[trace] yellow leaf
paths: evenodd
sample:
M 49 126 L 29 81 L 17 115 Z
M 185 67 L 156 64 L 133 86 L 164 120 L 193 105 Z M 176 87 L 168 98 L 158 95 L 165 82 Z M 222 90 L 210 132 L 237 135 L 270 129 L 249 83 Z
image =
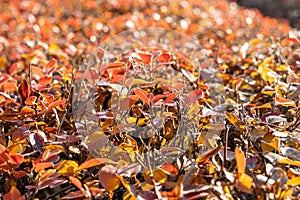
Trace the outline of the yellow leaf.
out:
M 232 124 L 241 132 L 245 131 L 246 127 L 244 123 L 240 120 L 233 114 L 228 112 L 226 112 L 226 117 L 230 122 Z
M 163 170 L 159 169 L 156 169 L 152 171 L 154 180 L 160 184 L 161 184 L 165 183 L 167 179 L 167 175 L 166 174 Z
M 253 178 L 248 175 L 244 173 L 243 173 L 241 174 L 240 174 L 238 179 L 238 183 L 237 187 L 244 192 L 252 194 L 250 193 L 254 192 L 252 190 Z
M 133 81 L 133 85 L 144 85 L 152 83 L 150 82 L 146 81 L 142 79 L 134 79 Z
M 293 193 L 294 189 L 292 188 L 287 189 L 289 190 L 285 190 L 281 192 L 279 200 L 280 199 L 290 199 L 290 198 Z
M 0 57 L 0 70 L 3 71 L 5 70 L 6 65 L 7 61 L 6 56 L 4 56 L 4 55 Z
M 45 150 L 58 150 L 59 149 L 64 152 L 65 150 L 66 149 L 62 146 L 60 145 L 50 144 L 46 146 L 45 145 Z
M 268 82 L 272 83 L 274 82 L 277 75 L 277 73 L 269 68 L 267 65 L 268 64 L 261 64 L 260 66 L 259 64 L 258 71 L 260 73 L 261 77 L 264 81 L 268 81 Z
M 267 141 L 266 141 L 264 137 L 264 140 L 261 140 L 261 146 L 263 151 L 271 151 L 275 150 L 279 152 L 281 152 L 280 148 L 279 146 L 280 142 L 278 138 L 279 137 L 273 137 L 271 140 Z
M 272 107 L 270 103 L 267 103 L 259 106 L 255 106 L 254 108 L 259 109 L 271 109 Z
M 78 165 L 75 161 L 71 160 L 62 160 L 55 168 L 58 172 L 60 174 L 66 176 L 72 176 L 78 167 Z
M 300 185 L 300 177 L 295 177 L 290 179 L 289 179 L 286 184 L 287 185 L 297 186 Z
M 136 191 L 132 190 L 132 187 L 125 181 L 123 177 L 118 174 L 115 175 L 119 178 L 119 179 L 124 187 L 125 187 L 128 192 L 128 195 L 126 195 L 130 198 L 124 198 L 122 199 L 127 199 L 131 198 L 130 199 L 134 198 L 132 199 L 137 199 L 135 198 L 136 194 L 135 195 Z
M 285 158 L 282 159 L 277 162 L 280 164 L 286 164 L 300 167 L 300 161 L 293 161 L 289 159 Z

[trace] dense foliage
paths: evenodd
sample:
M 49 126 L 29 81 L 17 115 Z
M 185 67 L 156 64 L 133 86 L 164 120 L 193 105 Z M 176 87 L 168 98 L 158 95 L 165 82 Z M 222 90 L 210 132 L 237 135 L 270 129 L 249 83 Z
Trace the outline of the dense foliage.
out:
M 300 149 L 299 70 L 300 56 L 298 35 L 297 31 L 292 31 L 287 22 L 263 16 L 256 10 L 239 7 L 236 3 L 223 0 L 197 1 L 122 0 L 108 1 L 66 1 L 52 0 L 36 1 L 0 0 L 0 15 L 0 194 L 2 199 L 93 199 L 120 198 L 133 199 L 139 198 L 150 199 L 161 198 L 180 199 L 197 199 L 201 198 L 216 199 L 299 199 L 300 183 Z M 209 99 L 207 95 L 193 96 L 193 104 L 197 104 L 198 124 L 199 135 L 188 150 L 184 152 L 173 162 L 166 162 L 153 169 L 145 167 L 138 163 L 127 165 L 112 158 L 95 158 L 89 153 L 81 135 L 77 133 L 72 113 L 72 92 L 79 65 L 84 65 L 90 52 L 106 38 L 126 30 L 150 26 L 175 30 L 188 35 L 197 40 L 207 50 L 209 58 L 215 65 L 218 70 L 217 76 L 222 79 L 226 90 L 225 114 L 224 127 L 216 127 L 209 124 L 210 118 L 201 113 L 202 104 Z M 145 108 L 156 95 L 166 103 L 173 102 L 177 95 L 169 91 L 155 94 L 150 98 L 153 90 L 135 89 L 133 97 L 138 104 L 130 104 Z M 141 148 L 136 139 L 129 137 L 118 143 L 124 151 L 139 153 L 146 147 Z M 174 104 L 170 104 L 167 119 L 174 124 L 178 110 Z M 133 110 L 132 116 L 137 124 L 141 114 Z M 205 82 L 196 86 L 198 91 L 206 92 Z M 167 54 L 157 58 L 159 62 L 172 58 Z M 217 130 L 221 134 L 206 135 L 207 130 Z M 165 128 L 164 138 L 168 140 L 170 132 Z M 140 54 L 144 63 L 149 52 Z M 191 77 L 192 73 L 185 70 L 185 77 Z M 158 151 L 163 140 L 152 144 L 158 144 Z M 172 153 L 174 149 L 166 149 Z M 98 102 L 97 106 L 104 106 Z

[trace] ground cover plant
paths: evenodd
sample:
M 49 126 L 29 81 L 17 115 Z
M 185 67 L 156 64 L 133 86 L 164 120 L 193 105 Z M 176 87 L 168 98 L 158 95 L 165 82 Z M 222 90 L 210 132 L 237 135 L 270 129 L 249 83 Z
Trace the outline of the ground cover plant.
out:
M 114 1 L 60 1 L 56 0 L 34 1 L 1 1 L 0 11 L 0 142 L 0 197 L 6 200 L 13 199 L 169 199 L 299 199 L 300 184 L 299 109 L 299 65 L 300 61 L 298 32 L 290 27 L 286 21 L 265 17 L 256 10 L 240 7 L 236 3 L 223 0 L 199 1 L 160 1 L 156 0 Z M 129 157 L 105 157 L 89 151 L 84 136 L 75 125 L 73 101 L 76 80 L 82 76 L 80 68 L 85 65 L 92 50 L 112 35 L 128 30 L 146 27 L 159 27 L 180 32 L 187 35 L 197 42 L 206 50 L 207 58 L 216 70 L 215 76 L 222 81 L 224 88 L 224 101 L 218 108 L 224 117 L 222 127 L 211 123 L 216 115 L 205 106 L 214 104 L 216 99 L 212 99 L 209 85 L 199 77 L 192 64 L 179 55 L 162 49 L 136 49 L 133 58 L 125 57 L 112 61 L 99 77 L 117 84 L 125 73 L 124 66 L 133 69 L 135 63 L 144 66 L 152 62 L 166 65 L 164 70 L 172 70 L 176 76 L 170 78 L 176 83 L 167 87 L 168 82 L 147 82 L 147 76 L 138 83 L 129 78 L 126 82 L 127 86 L 144 85 L 133 89 L 127 98 L 122 99 L 129 104 L 126 122 L 137 128 L 145 128 L 155 123 L 160 131 L 155 132 L 148 141 L 127 134 L 114 128 L 116 121 L 111 119 L 110 85 L 96 85 L 95 90 L 95 106 L 104 135 L 104 141 L 115 146 L 118 151 L 128 153 Z M 164 146 L 174 138 L 182 119 L 181 114 L 196 120 L 196 133 L 184 151 Z M 157 151 L 164 155 L 176 155 L 175 159 L 162 159 L 154 167 L 139 159 L 139 155 L 148 151 Z M 186 113 L 181 113 L 179 105 L 180 93 L 174 92 L 188 86 L 190 90 L 186 101 L 193 109 Z M 163 108 L 161 120 L 153 121 L 148 111 L 157 104 Z M 130 159 L 139 160 L 133 164 Z M 182 79 L 186 82 L 176 82 Z

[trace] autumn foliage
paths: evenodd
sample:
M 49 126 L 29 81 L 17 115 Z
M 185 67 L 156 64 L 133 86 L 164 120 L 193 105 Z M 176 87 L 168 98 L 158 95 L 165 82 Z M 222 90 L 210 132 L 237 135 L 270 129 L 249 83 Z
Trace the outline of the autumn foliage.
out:
M 70 1 L 48 0 L 40 1 L 0 0 L 0 193 L 0 198 L 5 200 L 18 199 L 215 199 L 299 199 L 300 195 L 300 128 L 299 92 L 300 76 L 299 32 L 291 29 L 286 21 L 265 17 L 258 10 L 239 7 L 236 3 L 223 0 L 197 1 L 120 0 L 112 1 Z M 111 61 L 96 79 L 110 80 L 110 85 L 95 85 L 95 108 L 101 130 L 94 145 L 112 144 L 118 151 L 120 157 L 105 157 L 88 150 L 84 133 L 78 131 L 75 123 L 73 101 L 76 80 L 83 75 L 79 69 L 85 65 L 92 50 L 112 35 L 142 27 L 158 27 L 176 31 L 190 36 L 206 50 L 208 60 L 216 70 L 215 76 L 223 82 L 224 90 L 223 101 L 214 108 L 206 108 L 214 103 L 211 88 L 197 73 L 194 66 L 183 56 L 167 50 L 159 49 L 136 48 L 133 60 L 120 59 Z M 127 77 L 125 84 L 129 87 L 134 86 L 121 105 L 129 105 L 118 109 L 122 111 L 128 110 L 127 123 L 139 128 L 155 124 L 161 131 L 147 141 L 118 130 L 111 111 L 111 87 L 123 80 L 124 74 L 133 69 L 134 62 L 144 66 L 154 63 L 166 65 L 179 75 L 170 78 L 173 84 L 166 81 L 151 81 Z M 181 133 L 183 146 L 189 140 L 189 146 L 183 149 L 164 146 L 177 135 L 183 115 L 190 120 L 195 119 L 196 129 L 192 139 Z M 183 114 L 179 106 L 180 91 L 187 86 L 192 88 L 184 102 L 192 108 Z M 159 164 L 155 165 L 141 161 L 141 155 L 151 151 L 160 152 Z M 164 121 L 153 121 L 149 113 L 153 105 L 165 108 L 161 115 Z M 211 124 L 217 112 L 223 117 L 222 125 Z M 164 155 L 176 155 L 176 159 L 166 160 Z M 134 158 L 137 162 L 128 162 Z

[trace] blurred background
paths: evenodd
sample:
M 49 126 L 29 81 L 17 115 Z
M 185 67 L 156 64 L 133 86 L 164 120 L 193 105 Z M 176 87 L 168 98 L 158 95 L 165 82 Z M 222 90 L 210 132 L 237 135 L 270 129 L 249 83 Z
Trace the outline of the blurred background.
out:
M 300 29 L 300 0 L 234 0 L 234 1 L 243 6 L 248 7 L 254 7 L 258 9 L 265 15 L 278 18 L 285 18 L 289 20 L 290 21 L 290 25 L 294 27 L 295 28 Z

